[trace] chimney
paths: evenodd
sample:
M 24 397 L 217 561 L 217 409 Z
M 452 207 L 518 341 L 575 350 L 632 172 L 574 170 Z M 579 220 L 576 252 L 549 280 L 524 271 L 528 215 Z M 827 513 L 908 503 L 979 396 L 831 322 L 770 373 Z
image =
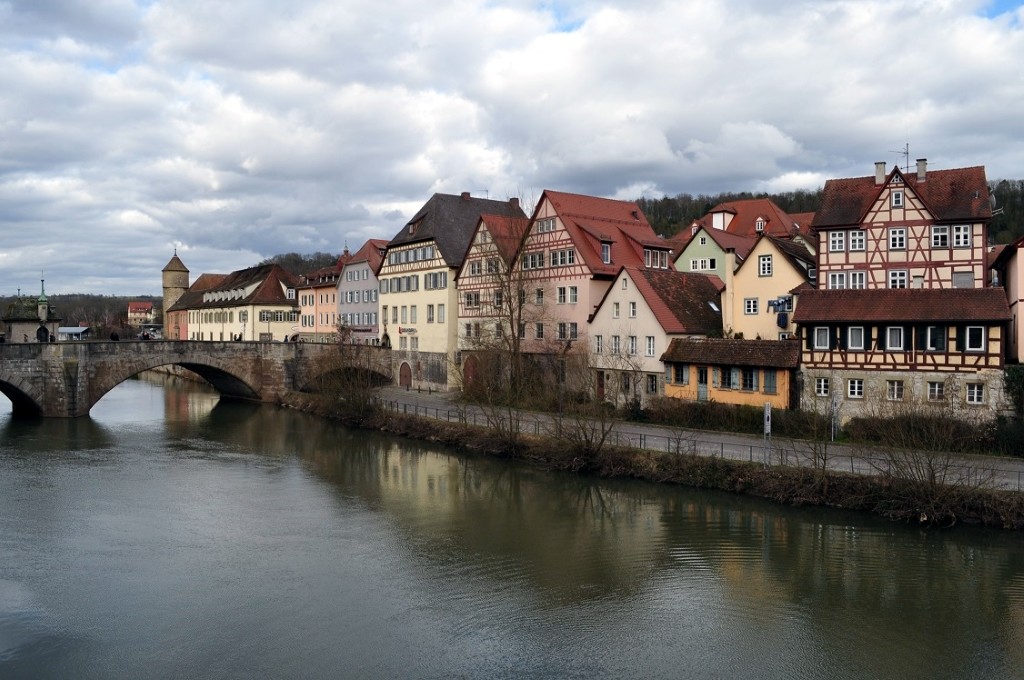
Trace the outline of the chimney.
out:
M 512 197 L 508 200 L 510 205 L 513 210 L 518 210 L 520 206 L 519 199 L 518 197 Z
M 926 180 L 927 164 L 927 159 L 917 159 L 917 182 L 923 182 Z
M 461 195 L 461 199 L 466 201 L 470 200 L 470 192 L 462 192 Z
M 884 161 L 875 162 L 875 184 L 880 185 L 884 183 L 886 173 L 885 170 L 886 164 Z

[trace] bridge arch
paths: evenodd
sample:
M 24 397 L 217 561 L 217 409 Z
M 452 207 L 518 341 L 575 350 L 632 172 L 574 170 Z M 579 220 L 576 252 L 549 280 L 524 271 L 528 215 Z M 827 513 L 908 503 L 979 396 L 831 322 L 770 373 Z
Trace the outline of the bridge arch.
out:
M 17 416 L 39 416 L 43 414 L 42 400 L 41 395 L 36 394 L 36 390 L 20 378 L 8 376 L 0 374 L 0 392 L 11 401 L 13 414 Z

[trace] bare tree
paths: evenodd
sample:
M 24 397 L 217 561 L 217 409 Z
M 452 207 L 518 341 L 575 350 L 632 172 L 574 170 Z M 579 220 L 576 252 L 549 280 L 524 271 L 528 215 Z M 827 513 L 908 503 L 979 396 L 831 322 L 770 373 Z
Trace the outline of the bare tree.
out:
M 333 406 L 337 415 L 349 422 L 358 424 L 366 422 L 379 410 L 378 397 L 380 388 L 386 381 L 380 370 L 382 348 L 362 343 L 353 342 L 351 329 L 341 323 L 337 328 L 338 335 L 337 352 L 328 355 L 321 363 L 316 388 Z

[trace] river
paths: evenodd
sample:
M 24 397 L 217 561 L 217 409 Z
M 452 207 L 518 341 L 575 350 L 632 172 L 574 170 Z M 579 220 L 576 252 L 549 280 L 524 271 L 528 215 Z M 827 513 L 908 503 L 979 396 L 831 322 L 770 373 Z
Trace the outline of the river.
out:
M 1020 534 L 976 529 L 925 531 L 841 511 L 783 507 L 732 495 L 628 481 L 611 481 L 542 472 L 487 458 L 465 458 L 439 446 L 341 427 L 301 413 L 219 399 L 207 388 L 172 381 L 130 380 L 102 398 L 87 419 L 22 421 L 10 418 L 8 402 L 0 402 L 0 678 L 1005 678 L 1024 677 L 1024 539 Z

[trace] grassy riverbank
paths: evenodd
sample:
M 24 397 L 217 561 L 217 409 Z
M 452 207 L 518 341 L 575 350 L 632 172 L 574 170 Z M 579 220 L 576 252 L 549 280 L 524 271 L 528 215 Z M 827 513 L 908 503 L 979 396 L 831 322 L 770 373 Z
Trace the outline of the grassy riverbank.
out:
M 897 521 L 939 527 L 967 524 L 1008 529 L 1024 529 L 1024 493 L 943 484 L 930 480 L 907 479 L 891 476 L 866 476 L 809 468 L 774 466 L 680 453 L 669 453 L 606 445 L 590 447 L 549 436 L 517 436 L 514 443 L 489 428 L 365 408 L 357 417 L 344 414 L 336 400 L 315 395 L 293 393 L 285 401 L 284 405 L 359 427 L 452 446 L 470 454 L 512 458 L 543 469 L 674 484 L 746 494 L 790 505 L 815 505 L 868 512 Z

